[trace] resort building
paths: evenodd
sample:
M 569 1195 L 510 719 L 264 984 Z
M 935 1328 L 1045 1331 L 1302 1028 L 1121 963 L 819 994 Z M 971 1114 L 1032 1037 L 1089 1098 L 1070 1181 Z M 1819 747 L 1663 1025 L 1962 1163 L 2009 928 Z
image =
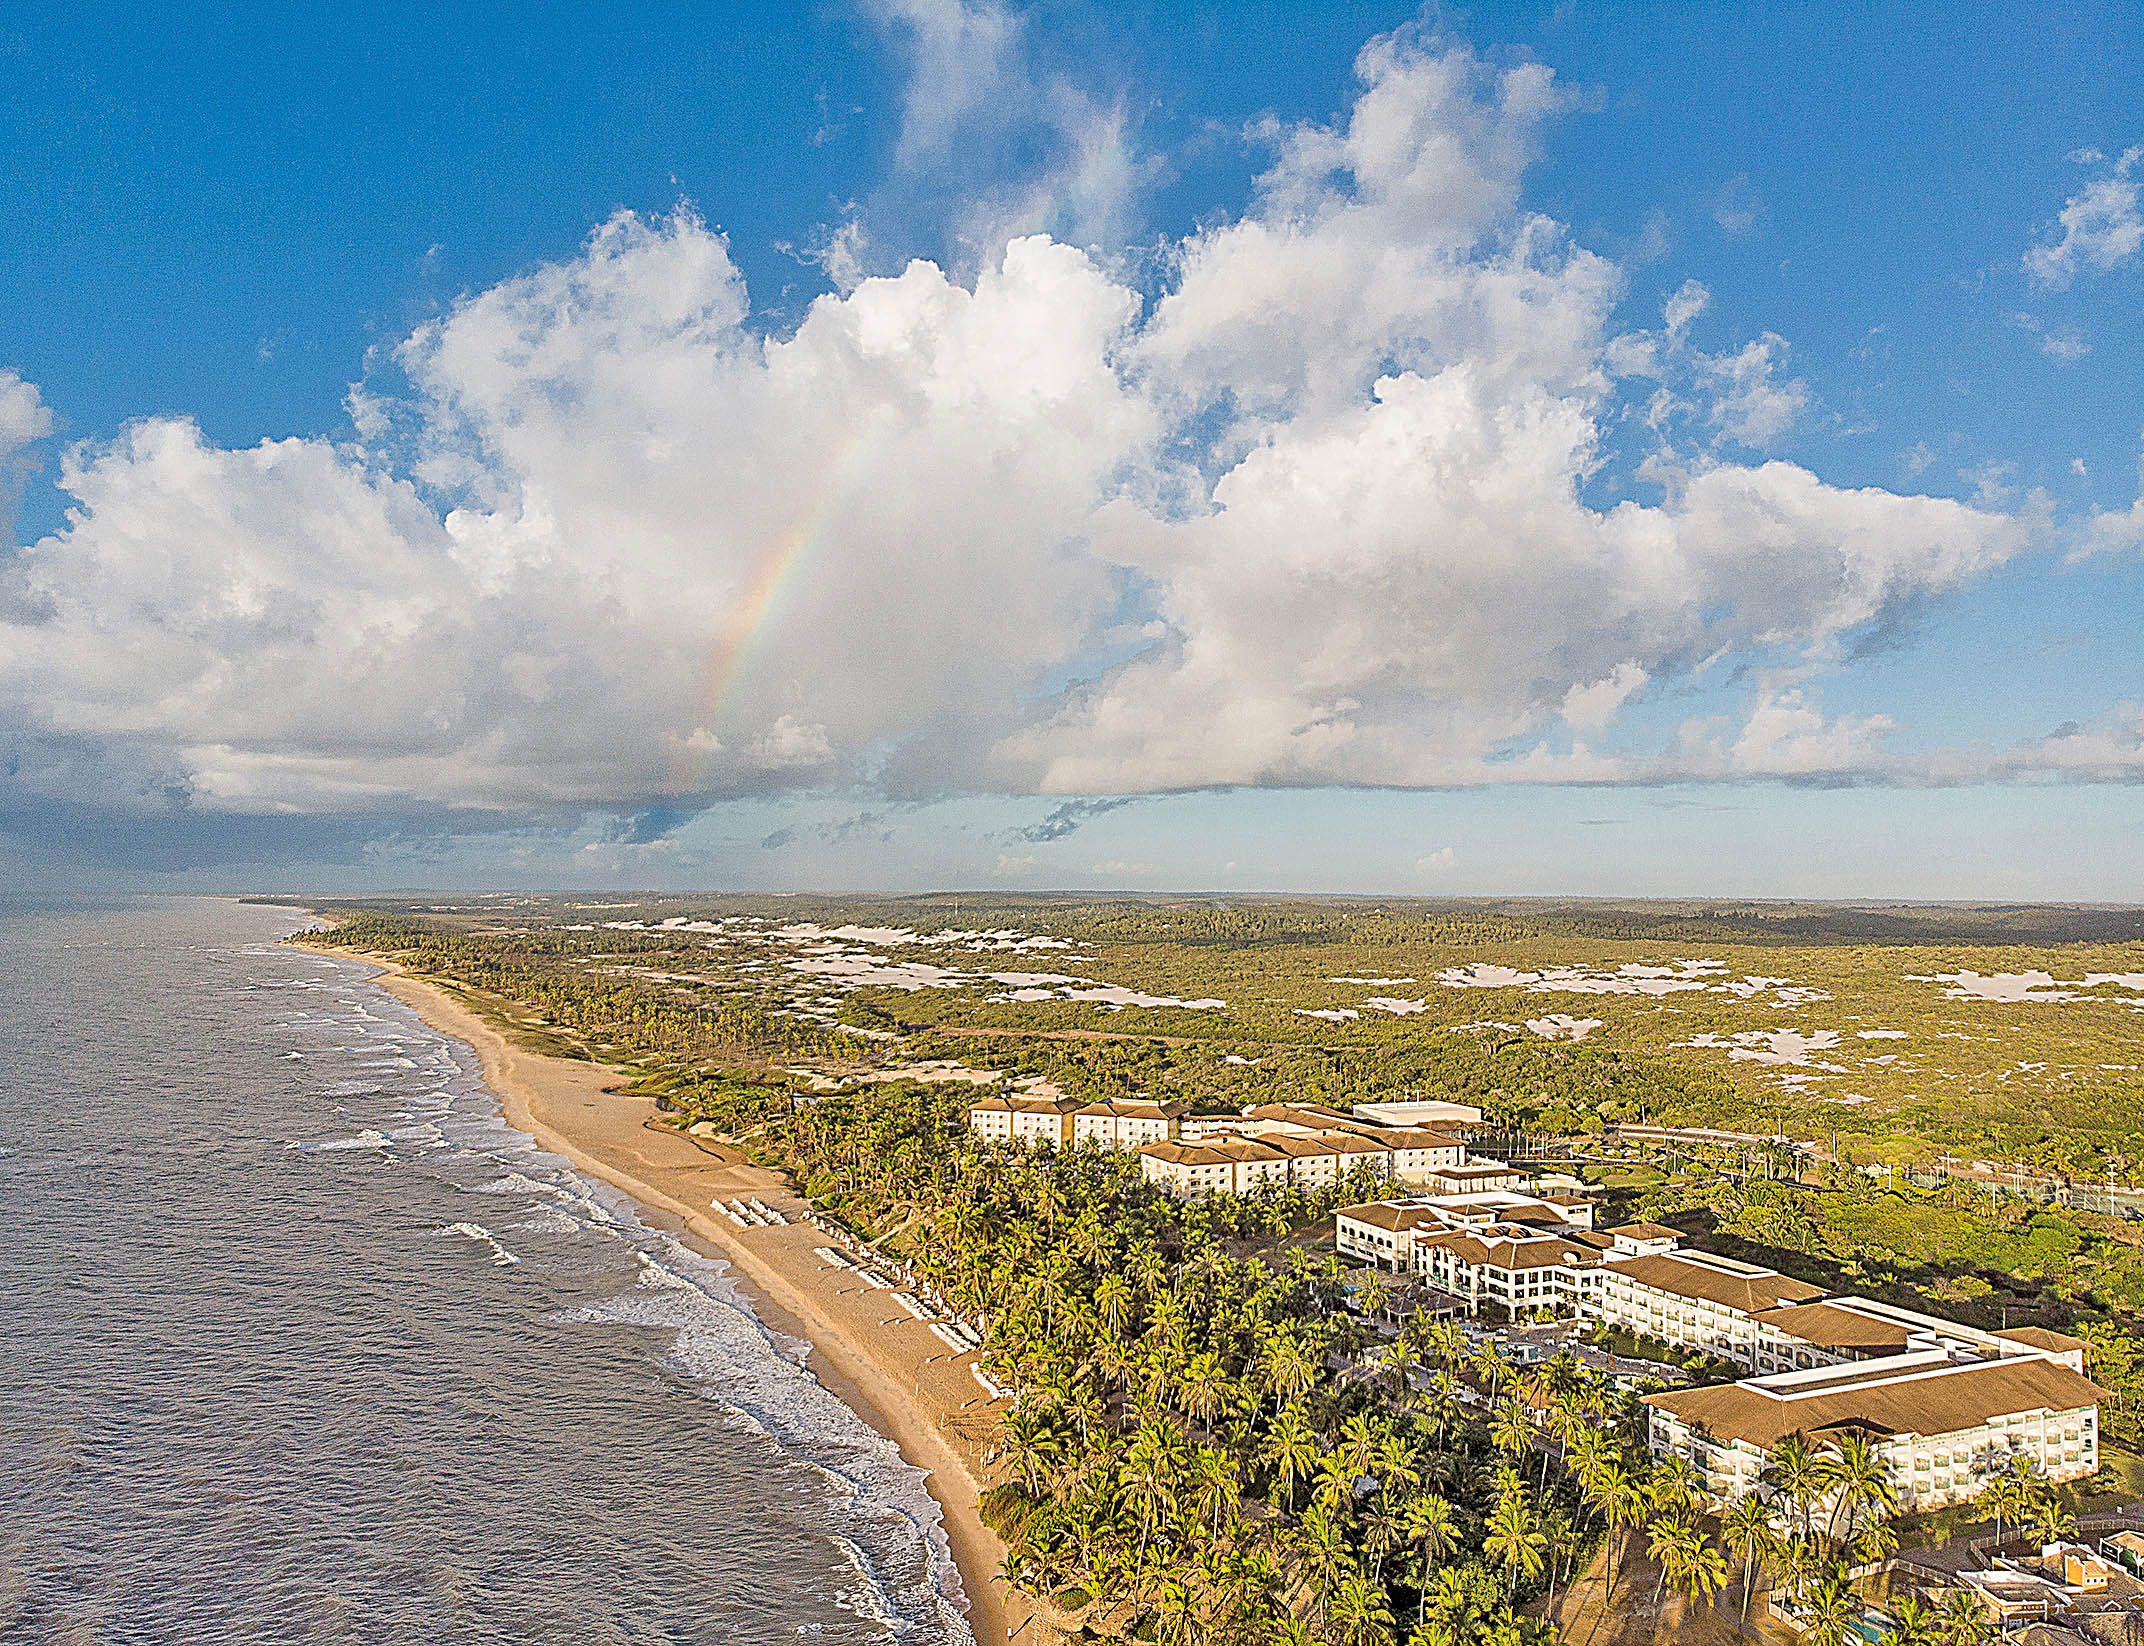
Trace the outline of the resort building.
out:
M 1021 1096 L 992 1096 L 969 1106 L 969 1127 L 976 1136 L 990 1142 L 1059 1148 L 1069 1147 L 1073 1138 L 1073 1114 L 1083 1106 L 1076 1099 Z
M 1976 1497 L 2013 1458 L 2023 1457 L 2056 1483 L 2086 1477 L 2098 1468 L 2098 1406 L 2106 1392 L 2051 1353 L 2030 1345 L 2004 1340 L 1999 1354 L 1964 1348 L 1931 1348 L 1834 1366 L 1751 1377 L 1733 1383 L 1647 1395 L 1649 1445 L 1658 1454 L 1685 1457 L 1698 1469 L 1713 1497 L 1730 1502 L 1758 1486 L 1768 1450 L 1793 1433 L 1821 1445 L 1851 1431 L 1866 1434 L 1896 1487 L 1901 1510 L 1923 1510 Z
M 1116 1151 L 1133 1150 L 1149 1144 L 1180 1139 L 1185 1104 L 1142 1100 L 1106 1100 L 1083 1105 L 1072 1112 L 1072 1146 L 1093 1146 Z
M 1380 1126 L 1454 1128 L 1479 1125 L 1483 1120 L 1482 1110 L 1476 1106 L 1438 1100 L 1408 1100 L 1356 1104 L 1351 1107 L 1355 1118 Z
M 1519 1190 L 1526 1181 L 1525 1173 L 1506 1163 L 1468 1160 L 1434 1168 L 1426 1174 L 1424 1181 L 1436 1193 L 1442 1195 L 1460 1195 L 1469 1193 Z
M 1807 1302 L 1823 1297 L 1822 1289 L 1763 1267 L 1707 1253 L 1674 1251 L 1613 1257 L 1601 1264 L 1585 1311 L 1605 1322 L 1677 1347 L 1699 1351 L 1749 1367 L 1756 1365 L 1757 1315 L 1782 1305 Z M 1622 1231 L 1609 1231 L 1621 1248 Z
M 1340 1253 L 1395 1273 L 1431 1273 L 1431 1266 L 1449 1267 L 1449 1257 L 1429 1258 L 1426 1248 L 1434 1237 L 1465 1233 L 1490 1246 L 1552 1234 L 1584 1247 L 1592 1262 L 1600 1261 L 1599 1238 L 1590 1231 L 1592 1208 L 1585 1200 L 1574 1205 L 1511 1192 L 1482 1192 L 1451 1196 L 1421 1196 L 1343 1208 L 1335 1217 L 1336 1245 Z M 1468 1297 L 1511 1290 L 1511 1283 L 1483 1282 L 1454 1290 Z
M 1573 1238 L 1531 1231 L 1515 1232 L 1507 1224 L 1483 1233 L 1448 1233 L 1415 1239 L 1416 1272 L 1441 1290 L 1466 1301 L 1475 1313 L 1483 1302 L 1494 1303 L 1515 1316 L 1545 1310 L 1570 1313 L 1582 1282 L 1579 1278 L 1600 1260 L 1597 1248 Z
M 1205 1193 L 1248 1194 L 1262 1187 L 1284 1185 L 1291 1180 L 1291 1157 L 1277 1148 L 1244 1138 L 1204 1143 L 1165 1142 L 1140 1148 L 1141 1177 L 1182 1199 Z

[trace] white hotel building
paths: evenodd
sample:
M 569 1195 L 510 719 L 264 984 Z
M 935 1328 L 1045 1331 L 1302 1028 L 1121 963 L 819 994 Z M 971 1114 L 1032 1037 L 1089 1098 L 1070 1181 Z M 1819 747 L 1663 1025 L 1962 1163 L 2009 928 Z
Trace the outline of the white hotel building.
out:
M 1645 1395 L 1651 1450 L 1686 1458 L 1698 1469 L 1713 1497 L 1731 1502 L 1758 1486 L 1770 1448 L 1796 1432 L 1818 1446 L 1854 1431 L 1867 1435 L 1897 1490 L 1901 1510 L 1923 1510 L 1973 1498 L 2014 1458 L 2023 1457 L 2056 1483 L 2083 1478 L 2098 1470 L 2098 1404 L 2107 1394 L 2067 1363 L 2068 1351 L 2044 1349 L 2010 1340 L 1998 1354 L 1939 1347 L 1840 1365 L 1753 1377 L 1729 1384 Z

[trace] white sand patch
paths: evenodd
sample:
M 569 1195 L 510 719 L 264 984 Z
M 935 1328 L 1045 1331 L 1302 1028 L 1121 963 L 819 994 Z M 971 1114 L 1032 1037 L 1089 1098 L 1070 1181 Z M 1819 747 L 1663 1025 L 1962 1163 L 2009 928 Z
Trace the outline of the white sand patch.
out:
M 1363 1002 L 1364 1006 L 1396 1016 L 1403 1017 L 1419 1014 L 1427 1010 L 1426 1000 L 1389 997 L 1370 997 Z
M 909 1080 L 927 1084 L 950 1083 L 966 1083 L 981 1086 L 995 1085 L 1004 1077 L 997 1071 L 967 1067 L 951 1060 L 928 1060 L 871 1072 L 860 1077 L 867 1083 L 882 1083 L 901 1080 Z
M 1237 1054 L 1225 1054 L 1222 1060 L 1225 1064 L 1248 1067 L 1256 1067 L 1261 1063 L 1262 1059 L 1247 1058 Z
M 1784 986 L 1775 989 L 1774 997 L 1770 1003 L 1775 1008 L 1791 1008 L 1833 1001 L 1834 995 L 1824 990 L 1807 986 Z
M 1578 1018 L 1563 1014 L 1552 1014 L 1544 1018 L 1528 1020 L 1525 1027 L 1539 1037 L 1551 1040 L 1583 1041 L 1603 1025 L 1600 1019 Z
M 1790 1030 L 1746 1031 L 1724 1038 L 1709 1031 L 1681 1044 L 1685 1047 L 1727 1050 L 1731 1061 L 1746 1061 L 1768 1066 L 1813 1067 L 1836 1073 L 1847 1072 L 1835 1064 L 1811 1063 L 1811 1053 L 1830 1050 L 1839 1046 L 1841 1037 L 1837 1031 L 1823 1030 L 1806 1035 Z
M 1437 981 L 1447 988 L 1491 988 L 1524 987 L 1538 982 L 1540 974 L 1515 970 L 1511 968 L 1483 963 L 1475 963 L 1463 968 L 1450 968 L 1438 974 Z
M 1747 975 L 1740 979 L 1723 981 L 1716 986 L 1719 991 L 1747 999 L 1772 988 L 1787 986 L 1793 981 L 1787 978 L 1773 978 L 1754 975 Z
M 1869 1096 L 1857 1093 L 1845 1093 L 1833 1095 L 1819 1095 L 1817 1101 L 1845 1106 L 1857 1106 L 1873 1101 Z
M 2089 974 L 2077 981 L 2061 980 L 2042 970 L 1984 975 L 1970 969 L 1949 974 L 1909 975 L 1907 980 L 1942 983 L 1945 998 L 2005 1003 L 2059 1003 L 2091 998 L 2144 1008 L 2144 972 Z M 2129 991 L 2129 995 L 2093 995 L 2089 992 L 2109 986 Z
M 1361 1014 L 1358 1010 L 1346 1008 L 1328 1009 L 1305 1009 L 1297 1008 L 1295 1014 L 1307 1016 L 1336 1023 L 1360 1018 Z
M 1659 997 L 1683 992 L 1718 992 L 1749 999 L 1770 991 L 1779 1005 L 1802 1005 L 1831 999 L 1825 991 L 1792 984 L 1789 979 L 1748 976 L 1739 979 L 1722 976 L 1729 968 L 1717 959 L 1696 958 L 1659 965 L 1629 962 L 1610 971 L 1581 965 L 1551 966 L 1531 972 L 1485 962 L 1440 971 L 1435 981 L 1448 988 L 1514 988 L 1522 991 Z
M 1857 1038 L 1868 1040 L 1900 1040 L 1909 1038 L 1908 1032 L 1894 1029 L 1871 1029 L 1857 1031 Z
M 953 989 L 972 981 L 963 973 L 919 962 L 886 962 L 868 954 L 838 953 L 803 957 L 786 963 L 787 969 L 809 975 L 827 977 L 847 988 L 879 987 L 911 992 L 927 989 Z
M 1411 984 L 1417 981 L 1412 977 L 1356 977 L 1340 976 L 1328 980 L 1335 983 L 1377 987 L 1393 987 Z
M 1188 1010 L 1226 1010 L 1225 1000 L 1207 998 L 1187 1000 L 1175 997 L 1160 997 L 1112 985 L 1098 985 L 1093 987 L 1063 990 L 1061 997 L 1068 1000 L 1096 1002 L 1111 1009 L 1122 1009 L 1128 1007 L 1151 1008 L 1178 1008 Z

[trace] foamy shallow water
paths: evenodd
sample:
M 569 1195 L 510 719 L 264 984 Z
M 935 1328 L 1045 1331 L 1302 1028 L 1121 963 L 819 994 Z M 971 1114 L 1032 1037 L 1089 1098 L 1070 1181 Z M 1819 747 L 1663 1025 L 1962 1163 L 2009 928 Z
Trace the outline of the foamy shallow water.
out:
M 674 1641 L 968 1641 L 955 1578 L 923 1477 L 809 1375 L 805 1346 L 769 1334 L 715 1263 L 641 1222 L 632 1203 L 505 1127 L 467 1052 L 366 981 L 367 967 L 276 947 L 295 920 L 279 911 L 186 900 L 0 919 L 0 1214 L 11 1234 L 0 1314 L 0 1638 L 29 1640 Z

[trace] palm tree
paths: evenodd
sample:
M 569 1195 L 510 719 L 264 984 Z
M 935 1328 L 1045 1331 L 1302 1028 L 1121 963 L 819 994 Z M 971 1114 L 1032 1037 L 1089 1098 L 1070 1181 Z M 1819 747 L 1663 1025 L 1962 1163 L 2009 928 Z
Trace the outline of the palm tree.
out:
M 1703 1536 L 1693 1521 L 1680 1511 L 1660 1515 L 1649 1526 L 1648 1553 L 1658 1563 L 1659 1571 L 1653 1603 L 1656 1610 L 1670 1580 L 1680 1588 L 1682 1576 L 1694 1567 L 1698 1550 L 1704 1543 Z
M 1724 1556 L 1716 1546 L 1700 1537 L 1694 1550 L 1681 1550 L 1675 1586 L 1689 1598 L 1709 1606 L 1715 1596 L 1727 1586 L 1729 1573 Z
M 1743 1564 L 1741 1618 L 1746 1623 L 1756 1567 L 1776 1545 L 1768 1511 L 1753 1491 L 1737 1499 L 1721 1519 L 1721 1535 L 1727 1547 Z
M 1529 1583 L 1540 1577 L 1545 1559 L 1546 1539 L 1523 1483 L 1516 1489 L 1501 1492 L 1493 1512 L 1486 1523 L 1483 1550 L 1504 1571 L 1507 1581 L 1507 1599 L 1512 1598 L 1522 1578 Z
M 1197 1452 L 1191 1471 L 1193 1512 L 1207 1521 L 1212 1536 L 1218 1543 L 1222 1534 L 1222 1516 L 1236 1513 L 1240 1495 L 1239 1481 L 1234 1466 L 1224 1453 L 1211 1446 L 1202 1446 Z
M 1491 1432 L 1492 1444 L 1516 1466 L 1523 1458 L 1534 1437 L 1530 1412 L 1521 1398 L 1514 1393 L 1497 1409 Z
M 1837 1569 L 1827 1573 L 1805 1603 L 1802 1646 L 1845 1646 L 1856 1637 L 1855 1625 L 1860 1611 L 1859 1598 Z
M 1316 1469 L 1322 1451 L 1315 1432 L 1309 1424 L 1299 1403 L 1291 1402 L 1280 1414 L 1269 1431 L 1264 1459 L 1276 1468 L 1283 1488 L 1284 1506 L 1292 1512 L 1295 1483 Z
M 1154 1609 L 1155 1639 L 1164 1646 L 1189 1646 L 1196 1636 L 1198 1625 L 1198 1594 L 1190 1583 L 1177 1575 L 1164 1578 L 1156 1588 Z
M 1919 1590 L 1910 1590 L 1890 1604 L 1894 1627 L 1887 1638 L 1887 1646 L 1939 1646 L 1939 1620 L 1935 1609 Z
M 1473 1363 L 1477 1372 L 1488 1384 L 1488 1397 L 1492 1404 L 1499 1399 L 1503 1383 L 1511 1368 L 1511 1362 L 1496 1339 L 1490 1337 L 1474 1352 Z
M 1948 1646 L 1979 1646 L 1989 1638 L 1992 1632 L 1987 1614 L 1971 1590 L 1959 1588 L 1946 1592 L 1937 1614 L 1941 1640 Z
M 1340 1452 L 1336 1451 L 1319 1457 L 1312 1497 L 1313 1505 L 1330 1515 L 1353 1503 L 1359 1474 Z
M 1381 1490 L 1389 1497 L 1413 1488 L 1421 1482 L 1415 1449 L 1398 1433 L 1388 1433 L 1382 1439 L 1371 1460 L 1371 1470 L 1376 1475 Z
M 1197 1422 L 1209 1425 L 1224 1401 L 1228 1386 L 1227 1374 L 1218 1357 L 1210 1352 L 1201 1352 L 1189 1358 L 1178 1381 L 1177 1396 L 1178 1409 Z
M 1392 1639 L 1393 1619 L 1383 1589 L 1369 1582 L 1358 1570 L 1342 1578 L 1332 1597 L 1329 1619 L 1331 1638 L 1339 1646 L 1386 1646 Z
M 1354 1474 L 1358 1476 L 1370 1473 L 1382 1439 L 1365 1413 L 1357 1412 L 1342 1427 L 1338 1451 Z
M 1783 1496 L 1799 1517 L 1803 1534 L 1808 1534 L 1811 1508 L 1823 1489 L 1825 1470 L 1803 1434 L 1797 1432 L 1788 1435 L 1775 1445 L 1768 1455 L 1762 1478 L 1771 1489 Z
M 1281 1332 L 1270 1339 L 1261 1354 L 1260 1377 L 1265 1386 L 1274 1396 L 1276 1402 L 1299 1400 L 1317 1383 L 1320 1369 L 1317 1359 L 1299 1337 L 1291 1332 Z
M 1424 1579 L 1420 1590 L 1425 1607 L 1430 1574 L 1447 1558 L 1457 1544 L 1458 1530 L 1451 1506 L 1444 1498 L 1426 1493 L 1411 1500 L 1405 1513 L 1404 1524 L 1405 1535 L 1421 1550 Z M 1422 1609 L 1418 1608 L 1418 1623 Z
M 2029 1512 L 2028 1521 L 2036 1538 L 2044 1544 L 2067 1538 L 2075 1531 L 2075 1516 L 2051 1491 L 2040 1496 Z
M 1864 1432 L 1850 1431 L 1838 1439 L 1835 1455 L 1828 1460 L 1828 1482 L 1835 1492 L 1831 1528 L 1835 1541 L 1851 1541 L 1854 1537 L 1863 1510 L 1873 1510 L 1886 1517 L 1896 1509 L 1897 1495 L 1887 1467 Z M 1844 1518 L 1843 1533 L 1839 1527 L 1842 1514 Z

